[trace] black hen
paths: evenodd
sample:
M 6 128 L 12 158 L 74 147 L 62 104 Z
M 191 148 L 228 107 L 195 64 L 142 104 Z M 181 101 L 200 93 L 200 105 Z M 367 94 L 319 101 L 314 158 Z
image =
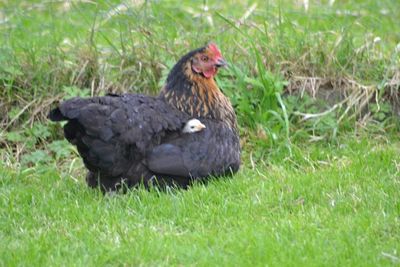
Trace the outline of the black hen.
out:
M 87 181 L 90 187 L 100 186 L 104 190 L 117 190 L 123 183 L 129 187 L 142 183 L 146 186 L 151 184 L 162 185 L 177 185 L 185 188 L 192 180 L 236 172 L 240 165 L 240 148 L 235 113 L 229 101 L 218 88 L 214 80 L 218 68 L 226 64 L 214 43 L 193 51 L 182 57 L 169 74 L 166 84 L 158 97 L 131 94 L 86 98 L 75 98 L 65 101 L 50 112 L 49 118 L 54 121 L 68 120 L 64 128 L 64 133 L 67 140 L 76 146 L 88 170 Z M 198 118 L 207 128 L 195 133 L 182 133 L 182 128 L 190 118 Z

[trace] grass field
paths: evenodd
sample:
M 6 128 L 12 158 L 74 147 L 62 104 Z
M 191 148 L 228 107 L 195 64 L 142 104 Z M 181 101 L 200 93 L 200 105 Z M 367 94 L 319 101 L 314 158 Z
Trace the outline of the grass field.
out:
M 85 266 L 124 265 L 263 266 L 379 266 L 400 264 L 400 124 L 400 2 L 395 0 L 311 1 L 307 11 L 299 0 L 242 1 L 27 1 L 0 1 L 0 266 Z M 218 83 L 234 104 L 238 116 L 243 149 L 243 168 L 231 178 L 213 180 L 207 185 L 196 185 L 186 191 L 174 190 L 166 191 L 136 189 L 124 194 L 104 195 L 87 187 L 84 181 L 85 171 L 75 149 L 62 139 L 61 126 L 48 122 L 46 116 L 50 107 L 63 98 L 121 92 L 156 94 L 171 67 L 182 54 L 212 40 L 218 44 L 231 66 L 218 74 Z M 313 98 L 327 92 L 333 92 L 335 97 L 329 99 Z
M 56 166 L 51 166 L 22 170 L 14 170 L 0 166 L 0 204 L 1 227 L 0 264 L 4 266 L 47 266 L 72 265 L 89 266 L 120 265 L 155 265 L 246 266 L 263 265 L 296 266 L 370 266 L 399 264 L 400 234 L 400 140 L 396 139 L 372 141 L 361 137 L 358 141 L 344 141 L 328 147 L 322 144 L 298 148 L 298 155 L 287 160 L 276 158 L 276 162 L 266 165 L 259 165 L 254 169 L 247 166 L 237 175 L 231 179 L 213 181 L 207 186 L 197 185 L 187 191 L 160 193 L 156 191 L 134 190 L 124 195 L 103 196 L 100 192 L 87 188 L 82 179 L 74 180 L 67 174 L 61 174 Z

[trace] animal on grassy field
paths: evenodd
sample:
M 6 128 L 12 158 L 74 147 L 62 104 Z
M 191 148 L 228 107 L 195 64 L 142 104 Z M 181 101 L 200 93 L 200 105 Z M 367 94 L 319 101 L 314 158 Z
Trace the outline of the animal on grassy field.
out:
M 88 171 L 86 179 L 89 186 L 94 187 L 100 186 L 105 191 L 118 189 L 123 184 L 129 187 L 142 183 L 146 186 L 153 184 L 164 186 L 180 186 L 185 188 L 195 180 L 202 180 L 210 176 L 219 176 L 236 172 L 240 165 L 240 146 L 235 112 L 229 100 L 218 87 L 214 78 L 220 68 L 227 65 L 215 43 L 211 43 L 203 47 L 193 50 L 182 57 L 171 70 L 163 87 L 157 97 L 137 94 L 110 95 L 86 98 L 76 97 L 65 101 L 49 112 L 49 118 L 53 121 L 68 121 L 64 126 L 64 136 L 72 144 L 76 146 Z M 182 134 L 182 129 L 191 118 L 199 119 L 205 128 L 193 134 Z

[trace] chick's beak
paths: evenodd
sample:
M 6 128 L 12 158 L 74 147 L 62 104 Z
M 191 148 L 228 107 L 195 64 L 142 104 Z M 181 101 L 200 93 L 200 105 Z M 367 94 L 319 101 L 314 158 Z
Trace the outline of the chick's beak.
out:
M 215 66 L 218 68 L 227 66 L 228 64 L 223 58 L 219 58 L 216 63 Z
M 201 123 L 197 126 L 199 132 L 201 130 L 207 127 L 203 124 Z

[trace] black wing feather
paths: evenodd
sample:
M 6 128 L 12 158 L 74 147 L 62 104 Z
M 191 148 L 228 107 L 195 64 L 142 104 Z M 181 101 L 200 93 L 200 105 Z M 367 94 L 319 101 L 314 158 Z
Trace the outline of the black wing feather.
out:
M 201 120 L 207 127 L 202 131 L 197 133 L 185 134 L 170 140 L 165 140 L 163 144 L 154 148 L 148 156 L 147 161 L 149 169 L 156 173 L 181 176 L 186 177 L 199 178 L 211 175 L 222 175 L 231 172 L 237 171 L 240 165 L 240 147 L 239 139 L 234 131 L 224 123 L 205 120 Z
M 111 176 L 125 175 L 130 169 L 135 169 L 135 165 L 140 164 L 148 150 L 157 145 L 166 131 L 179 131 L 182 125 L 188 118 L 183 114 L 168 106 L 161 100 L 152 97 L 140 95 L 122 95 L 120 96 L 109 96 L 89 98 L 74 98 L 64 102 L 57 108 L 50 112 L 49 117 L 53 121 L 68 120 L 64 128 L 65 137 L 72 143 L 76 145 L 80 154 L 89 170 L 96 172 L 100 171 Z
M 155 147 L 152 152 L 148 155 L 147 160 L 147 165 L 151 171 L 160 174 L 165 174 L 174 176 L 189 177 L 189 171 L 186 167 L 184 162 L 183 153 L 182 149 L 178 146 L 171 144 L 162 144 L 162 145 Z

